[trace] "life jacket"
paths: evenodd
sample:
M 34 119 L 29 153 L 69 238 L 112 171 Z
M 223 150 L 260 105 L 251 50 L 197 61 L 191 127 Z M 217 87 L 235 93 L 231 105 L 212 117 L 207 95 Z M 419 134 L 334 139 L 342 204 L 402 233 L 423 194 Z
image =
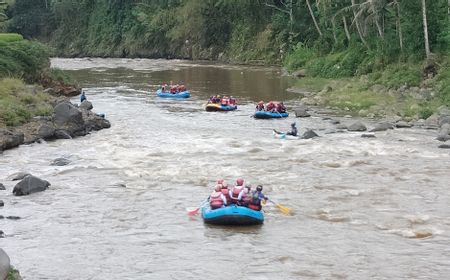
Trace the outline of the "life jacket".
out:
M 229 98 L 224 98 L 221 100 L 221 104 L 224 105 L 229 105 Z
M 273 110 L 275 107 L 276 106 L 272 103 L 270 103 L 266 106 L 266 110 L 269 111 Z
M 243 186 L 234 186 L 231 191 L 230 194 L 230 198 L 232 203 L 236 203 L 238 202 L 238 198 L 239 194 L 243 189 Z
M 264 109 L 264 105 L 262 104 L 258 104 L 256 107 L 257 110 L 259 111 L 263 111 Z
M 257 211 L 261 210 L 261 200 L 258 191 L 253 191 L 252 195 L 251 193 L 251 198 L 248 206 L 250 209 L 257 210 Z
M 230 192 L 228 188 L 221 188 L 221 192 L 225 197 L 228 203 L 230 200 Z
M 224 206 L 224 203 L 221 196 L 222 194 L 223 193 L 214 191 L 210 196 L 210 205 L 211 209 L 215 209 L 220 208 Z

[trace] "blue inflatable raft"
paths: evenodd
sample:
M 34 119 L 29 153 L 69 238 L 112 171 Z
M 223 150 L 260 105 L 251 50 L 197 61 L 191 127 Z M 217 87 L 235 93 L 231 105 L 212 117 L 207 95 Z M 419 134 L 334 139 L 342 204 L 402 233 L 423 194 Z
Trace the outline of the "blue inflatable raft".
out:
M 264 220 L 264 214 L 260 211 L 256 211 L 246 207 L 234 205 L 229 206 L 213 210 L 211 210 L 209 206 L 202 207 L 202 217 L 205 223 L 209 224 L 224 225 L 238 225 L 242 226 L 249 225 L 254 225 L 263 224 Z
M 290 115 L 286 112 L 282 113 L 276 112 L 260 111 L 256 111 L 254 115 L 255 118 L 261 119 L 278 118 L 284 118 L 289 116 Z
M 186 91 L 179 92 L 177 93 L 171 93 L 168 91 L 164 91 L 164 92 L 160 89 L 158 89 L 156 93 L 158 97 L 169 98 L 189 98 L 190 96 L 190 92 L 186 90 Z
M 215 111 L 232 111 L 237 109 L 237 106 L 235 105 L 224 105 L 213 103 L 208 103 L 205 107 L 206 111 L 210 111 L 208 112 Z

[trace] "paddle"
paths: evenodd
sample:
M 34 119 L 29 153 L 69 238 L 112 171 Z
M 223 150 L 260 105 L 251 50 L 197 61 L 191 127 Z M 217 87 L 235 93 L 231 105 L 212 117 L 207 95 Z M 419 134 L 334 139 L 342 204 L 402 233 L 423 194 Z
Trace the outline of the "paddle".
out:
M 204 204 L 208 202 L 207 198 L 206 200 L 205 200 L 201 203 L 199 207 L 193 209 L 192 207 L 190 208 L 186 208 L 187 211 L 189 216 L 193 216 L 197 215 L 199 211 L 204 205 Z
M 291 209 L 287 207 L 277 203 L 272 200 L 268 200 L 272 203 L 275 204 L 275 205 L 282 213 L 286 215 L 290 215 L 292 214 L 292 210 Z

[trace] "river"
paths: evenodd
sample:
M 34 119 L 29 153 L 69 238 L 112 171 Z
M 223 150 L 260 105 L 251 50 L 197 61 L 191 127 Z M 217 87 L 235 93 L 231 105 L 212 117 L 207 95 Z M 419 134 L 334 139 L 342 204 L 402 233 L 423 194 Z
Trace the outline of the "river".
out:
M 299 104 L 299 96 L 285 91 L 293 81 L 281 77 L 279 68 L 237 66 L 179 61 L 133 59 L 53 59 L 52 65 L 69 71 L 84 88 L 97 113 L 105 113 L 113 127 L 80 138 L 27 145 L 0 154 L 0 180 L 9 190 L 0 192 L 5 203 L 0 214 L 21 216 L 21 220 L 0 219 L 0 227 L 6 234 L 0 244 L 25 279 L 332 279 L 446 279 L 450 273 L 450 190 L 449 153 L 436 147 L 435 131 L 416 129 L 398 129 L 376 133 L 376 139 L 361 138 L 361 133 L 328 133 L 334 126 L 320 115 L 302 119 L 260 120 L 251 118 L 255 101 L 284 100 L 289 110 Z M 294 216 L 283 215 L 273 204 L 266 207 L 264 226 L 234 228 L 204 225 L 200 217 L 187 217 L 186 208 L 197 206 L 209 194 L 217 178 L 224 178 L 230 183 L 242 176 L 250 184 L 263 184 L 265 192 L 271 199 L 293 209 Z M 24 197 L 15 197 L 10 193 L 15 183 L 5 179 L 17 171 L 27 171 L 52 183 L 49 190 Z M 157 85 L 171 80 L 184 83 L 191 89 L 192 97 L 187 100 L 164 100 L 154 96 Z M 224 113 L 206 112 L 203 107 L 208 96 L 213 94 L 235 95 L 239 100 L 239 111 Z M 321 137 L 308 140 L 282 140 L 272 138 L 272 129 L 287 130 L 295 120 L 301 133 L 312 127 Z M 65 166 L 49 166 L 53 159 L 66 157 L 72 162 Z M 342 119 L 342 123 L 352 123 L 351 119 Z

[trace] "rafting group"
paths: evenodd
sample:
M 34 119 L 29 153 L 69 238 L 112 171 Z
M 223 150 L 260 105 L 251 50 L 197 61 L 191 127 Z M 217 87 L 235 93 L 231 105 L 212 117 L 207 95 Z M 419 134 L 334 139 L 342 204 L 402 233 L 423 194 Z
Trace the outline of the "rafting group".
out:
M 256 211 L 260 211 L 262 207 L 261 202 L 269 199 L 262 192 L 263 187 L 259 184 L 253 192 L 250 185 L 244 186 L 244 180 L 240 177 L 233 186 L 229 187 L 227 183 L 222 179 L 218 180 L 216 186 L 211 194 L 208 199 L 209 203 L 211 209 L 216 209 L 232 205 L 244 206 Z
M 167 83 L 161 85 L 156 92 L 159 97 L 180 98 L 186 98 L 190 97 L 190 93 L 187 89 L 185 85 L 173 84 L 173 81 L 170 81 L 170 85 L 165 84 Z
M 237 109 L 237 99 L 232 96 L 228 97 L 229 96 L 225 96 L 221 97 L 220 95 L 216 95 L 210 97 L 205 107 L 206 111 L 232 111 Z

